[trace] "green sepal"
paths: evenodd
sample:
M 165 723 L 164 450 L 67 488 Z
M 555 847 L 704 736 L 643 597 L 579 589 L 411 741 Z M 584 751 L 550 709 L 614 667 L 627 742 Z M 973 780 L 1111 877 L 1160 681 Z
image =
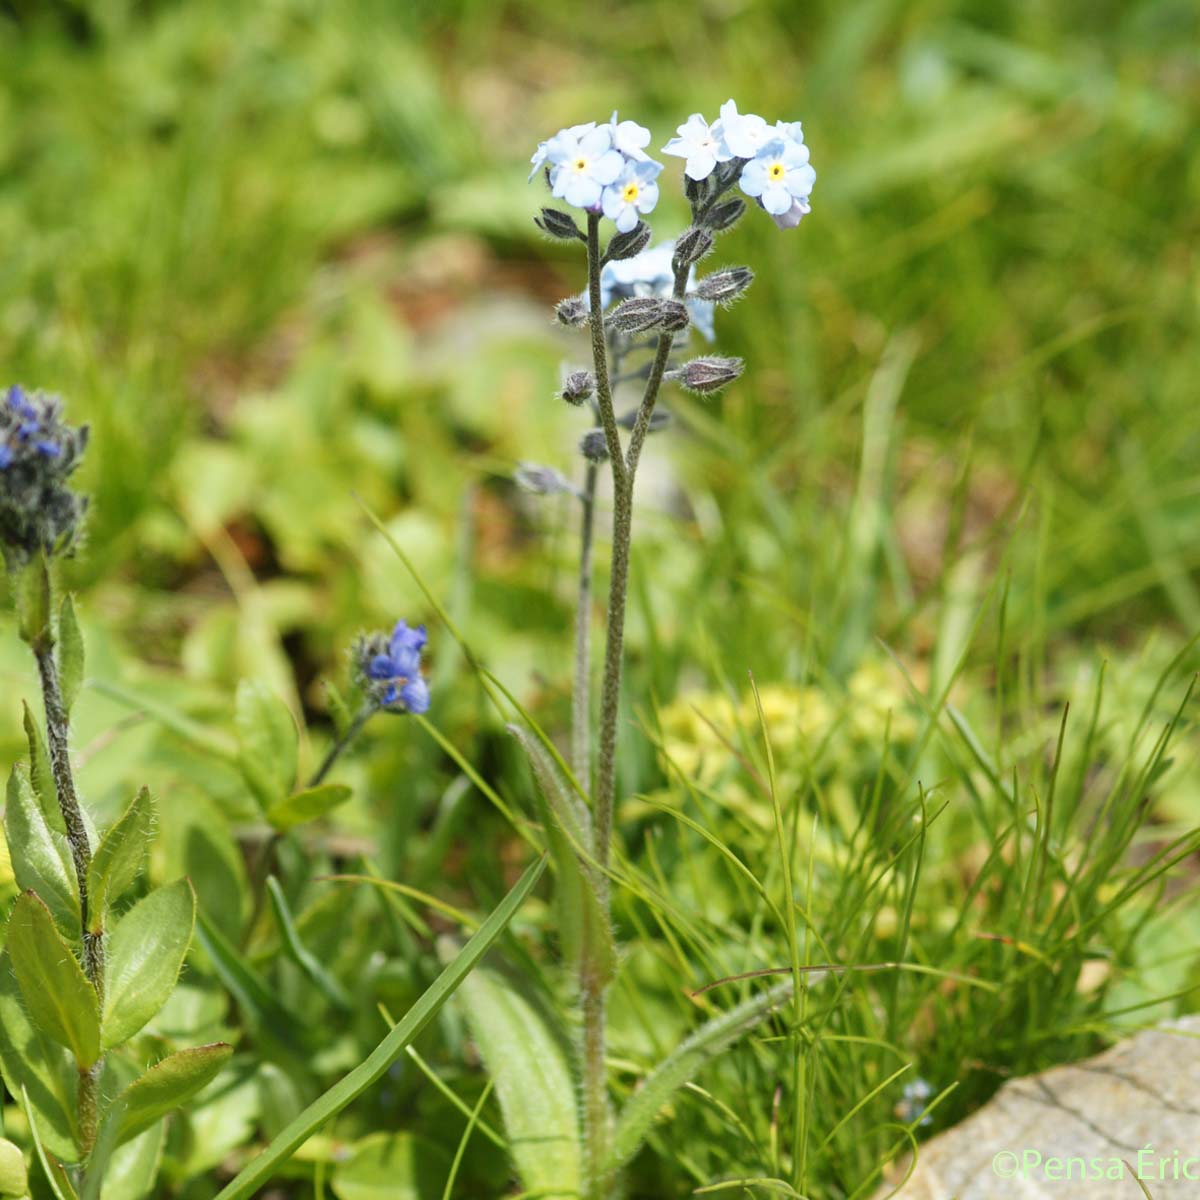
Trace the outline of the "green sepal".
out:
M 132 885 L 142 869 L 153 833 L 154 805 L 148 789 L 142 788 L 120 819 L 106 831 L 97 848 L 87 873 L 87 887 L 89 899 L 89 922 L 92 932 L 102 932 L 108 906 Z
M 27 779 L 20 767 L 14 767 L 7 786 L 4 828 L 14 877 L 21 890 L 35 892 L 49 909 L 59 930 L 66 938 L 77 938 L 80 928 L 80 907 L 77 876 L 65 837 L 51 829 Z
M 106 940 L 107 948 L 105 1000 L 102 1024 L 102 1046 L 106 1051 L 128 1040 L 159 1012 L 175 985 L 191 940 L 195 918 L 195 895 L 189 880 L 183 879 L 151 892 L 124 915 Z
M 319 818 L 344 803 L 352 794 L 352 788 L 341 784 L 324 784 L 317 787 L 304 790 L 276 801 L 267 808 L 266 817 L 275 830 L 281 833 Z
M 59 612 L 58 635 L 58 661 L 61 691 L 65 708 L 69 714 L 78 696 L 84 678 L 85 652 L 83 637 L 76 616 L 72 599 L 69 594 L 63 597 Z
M 248 786 L 265 809 L 291 793 L 296 779 L 298 755 L 298 733 L 290 709 L 265 685 L 258 681 L 244 680 L 238 686 L 235 704 L 235 724 L 239 746 L 238 763 Z
M 7 948 L 30 1018 L 38 1029 L 70 1049 L 81 1071 L 91 1068 L 100 1056 L 100 1018 L 97 994 L 71 950 L 58 931 L 48 907 L 34 892 L 26 891 L 16 900 L 7 927 Z

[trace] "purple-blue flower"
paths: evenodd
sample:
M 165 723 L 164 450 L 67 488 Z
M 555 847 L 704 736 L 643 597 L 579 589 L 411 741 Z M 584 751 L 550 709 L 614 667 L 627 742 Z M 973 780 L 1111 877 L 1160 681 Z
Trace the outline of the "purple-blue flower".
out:
M 414 713 L 425 713 L 429 707 L 429 689 L 420 673 L 420 657 L 427 640 L 425 625 L 410 627 L 401 619 L 396 625 L 390 638 L 385 640 L 384 635 L 376 635 L 364 645 L 366 660 L 364 673 L 382 706 Z

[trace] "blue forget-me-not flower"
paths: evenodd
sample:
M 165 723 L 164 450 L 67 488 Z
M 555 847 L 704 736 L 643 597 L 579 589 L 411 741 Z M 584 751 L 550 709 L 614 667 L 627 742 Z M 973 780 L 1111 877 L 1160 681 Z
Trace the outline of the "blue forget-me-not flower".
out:
M 700 113 L 693 113 L 685 123 L 677 128 L 677 136 L 669 141 L 662 149 L 663 154 L 686 158 L 684 173 L 693 180 L 702 181 L 710 175 L 718 163 L 727 161 L 734 157 L 724 138 L 721 120 L 710 126 Z
M 403 619 L 396 623 L 390 638 L 386 633 L 374 633 L 360 640 L 354 654 L 356 671 L 365 688 L 382 707 L 400 711 L 420 714 L 428 711 L 430 700 L 428 686 L 420 672 L 421 653 L 426 644 L 427 636 L 424 625 L 410 627 Z
M 807 202 L 816 178 L 815 173 L 809 162 L 809 152 L 804 143 L 790 136 L 777 136 L 765 144 L 743 170 L 740 180 L 741 191 L 756 199 L 769 214 L 776 218 L 790 216 L 798 210 L 794 224 L 809 210 Z
M 639 213 L 650 213 L 657 203 L 659 190 L 656 178 L 662 169 L 662 165 L 648 158 L 640 161 L 627 161 L 621 174 L 614 182 L 604 189 L 602 197 L 602 209 L 605 216 L 613 220 L 618 231 L 623 233 L 632 230 L 639 220 Z

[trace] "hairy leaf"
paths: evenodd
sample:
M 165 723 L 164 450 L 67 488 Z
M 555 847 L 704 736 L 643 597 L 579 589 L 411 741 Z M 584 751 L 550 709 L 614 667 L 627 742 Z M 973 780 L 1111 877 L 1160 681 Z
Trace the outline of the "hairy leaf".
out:
M 14 768 L 8 782 L 4 826 L 14 876 L 19 887 L 36 892 L 49 909 L 59 929 L 66 937 L 78 936 L 80 927 L 80 908 L 77 880 L 72 859 L 64 837 L 52 831 L 21 768 Z
M 40 1030 L 71 1050 L 80 1069 L 87 1070 L 97 1061 L 100 1051 L 100 1020 L 97 994 L 70 948 L 62 938 L 46 905 L 35 893 L 27 891 L 18 898 L 8 922 L 7 947 L 29 1015 Z
M 551 1025 L 547 1015 L 498 972 L 484 966 L 465 980 L 460 994 L 468 1022 L 493 1082 L 503 1115 L 510 1149 L 520 1181 L 526 1190 L 548 1198 L 578 1196 L 582 1182 L 581 1147 L 575 1086 L 565 1040 Z
M 174 987 L 190 942 L 195 918 L 195 896 L 189 880 L 184 879 L 155 890 L 133 907 L 117 924 L 108 940 L 105 999 L 103 1019 L 103 1048 L 108 1049 L 122 1043 L 139 1031 L 161 1009 Z
M 135 881 L 145 860 L 153 829 L 154 805 L 148 789 L 142 788 L 121 818 L 107 831 L 97 847 L 88 871 L 89 921 L 94 932 L 102 928 L 107 907 Z

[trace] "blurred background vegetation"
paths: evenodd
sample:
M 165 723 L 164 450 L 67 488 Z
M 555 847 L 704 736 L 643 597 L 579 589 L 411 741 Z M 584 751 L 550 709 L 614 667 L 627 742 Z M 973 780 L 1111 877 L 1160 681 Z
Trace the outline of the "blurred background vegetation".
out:
M 341 680 L 355 632 L 432 616 L 416 584 L 363 512 L 376 512 L 488 663 L 551 730 L 566 728 L 574 544 L 569 509 L 517 494 L 510 473 L 521 458 L 573 469 L 578 416 L 553 399 L 563 357 L 582 362 L 584 343 L 552 328 L 549 305 L 584 283 L 578 255 L 540 239 L 531 219 L 544 194 L 525 182 L 532 147 L 562 126 L 619 111 L 651 127 L 658 147 L 688 115 L 735 97 L 743 110 L 802 122 L 818 175 L 811 217 L 787 235 L 753 212 L 719 250 L 759 275 L 748 300 L 717 318 L 720 350 L 746 356 L 747 375 L 716 403 L 672 398 L 675 428 L 652 442 L 637 538 L 624 790 L 678 806 L 668 762 L 719 793 L 728 842 L 750 861 L 772 844 L 753 786 L 728 782 L 757 755 L 745 672 L 774 689 L 773 735 L 802 755 L 794 787 L 855 846 L 855 797 L 885 775 L 907 796 L 918 775 L 950 805 L 937 871 L 914 903 L 947 936 L 990 809 L 969 791 L 980 754 L 995 774 L 1045 778 L 1064 700 L 1088 736 L 1069 760 L 1082 797 L 1120 776 L 1182 700 L 1200 626 L 1200 272 L 1200 12 L 1191 0 L 652 0 L 591 6 L 500 0 L 5 0 L 0 5 L 0 326 L 6 379 L 62 393 L 94 434 L 82 483 L 94 498 L 88 543 L 70 569 L 90 636 L 90 674 L 224 723 L 239 678 L 265 678 L 307 724 L 313 759 L 329 739 L 328 679 Z M 387 876 L 493 903 L 521 856 L 511 830 L 474 791 L 439 824 L 459 768 L 417 728 L 383 721 L 345 772 L 357 795 L 303 850 L 334 866 L 364 854 Z M 144 779 L 162 795 L 161 874 L 190 870 L 212 919 L 254 948 L 242 839 L 256 815 L 239 782 L 98 693 L 80 705 L 79 744 L 90 802 L 106 820 Z M 1088 1048 L 1107 1025 L 1078 1013 L 1181 991 L 1194 982 L 1179 939 L 1196 936 L 1195 906 L 1176 902 L 1146 962 L 1115 937 L 1112 976 L 1019 1019 L 1062 1018 L 1061 1031 L 1017 1051 L 993 1009 L 994 1057 L 943 1112 L 959 1113 L 996 1085 L 996 1067 L 1027 1069 Z M 527 780 L 460 652 L 433 628 L 434 724 L 518 811 L 531 814 Z M 305 928 L 368 999 L 403 1007 L 425 952 L 409 943 L 378 976 L 377 897 L 356 894 L 351 917 L 298 880 L 291 888 Z M 938 1061 L 946 1082 L 992 1046 L 969 1022 L 951 1038 L 922 995 L 890 991 L 886 1033 Z M 205 1195 L 203 1176 L 271 1123 L 250 1101 L 174 1152 L 173 1184 Z M 1197 743 L 1190 724 L 1166 775 L 1156 773 L 1149 846 L 1198 818 Z M 33 692 L 15 635 L 0 640 L 0 758 L 21 755 L 20 698 Z M 854 1195 L 890 1141 L 881 1134 L 850 1149 L 832 1140 L 819 1195 Z M 696 1147 L 675 1174 L 643 1166 L 648 1195 L 676 1195 L 754 1155 Z M 674 995 L 631 1015 L 615 1051 L 637 1062 L 664 1028 L 687 1029 L 689 1005 Z M 632 803 L 630 852 L 665 838 L 663 871 L 685 870 L 691 835 Z M 838 952 L 893 955 L 898 894 L 868 909 L 878 948 L 842 938 Z M 379 1020 L 369 1006 L 312 1066 L 336 1074 Z M 954 700 L 975 742 L 950 745 L 927 708 L 954 682 Z M 410 1079 L 350 1129 L 397 1128 L 396 1106 L 427 1104 Z M 654 229 L 671 236 L 686 213 L 668 168 Z M 693 981 L 754 965 L 730 951 L 692 965 Z M 669 990 L 649 951 L 629 968 L 642 987 Z M 672 876 L 667 892 L 704 909 L 704 884 Z M 768 1136 L 771 1099 L 739 1075 Z M 973 950 L 999 972 L 1003 949 Z M 626 936 L 658 937 L 630 916 Z

